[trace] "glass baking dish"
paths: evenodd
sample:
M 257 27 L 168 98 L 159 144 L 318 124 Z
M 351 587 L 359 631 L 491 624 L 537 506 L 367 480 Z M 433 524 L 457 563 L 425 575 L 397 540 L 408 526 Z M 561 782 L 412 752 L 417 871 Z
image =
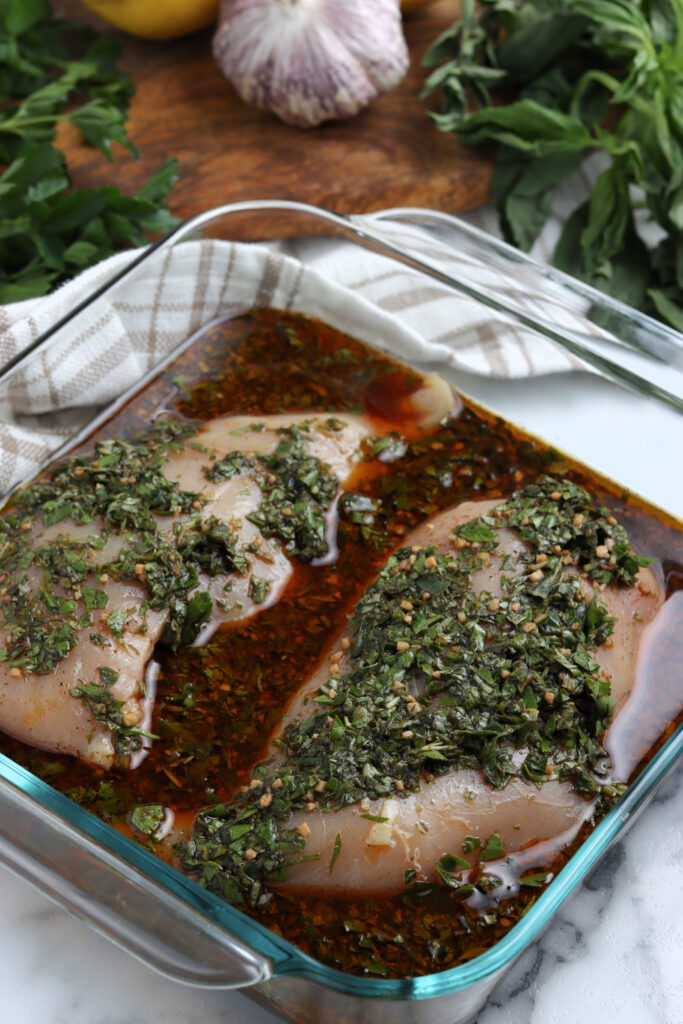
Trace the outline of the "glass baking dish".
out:
M 188 984 L 226 989 L 239 988 L 290 1020 L 328 1023 L 371 1021 L 380 1011 L 388 1023 L 465 1024 L 481 1007 L 496 984 L 639 813 L 683 752 L 683 725 L 676 730 L 519 923 L 491 949 L 463 966 L 423 977 L 392 980 L 351 976 L 324 966 L 195 884 L 4 756 L 0 755 L 0 860 L 125 949 L 165 975 Z M 348 218 L 297 203 L 273 200 L 232 204 L 197 216 L 148 249 L 0 370 L 0 396 L 41 353 L 68 340 L 82 317 L 91 315 L 137 275 L 160 275 L 167 250 L 201 231 L 205 236 L 253 244 L 278 238 L 285 252 L 305 237 L 323 255 L 331 237 L 377 254 L 415 286 L 436 283 L 453 298 L 455 317 L 463 296 L 518 329 L 550 339 L 608 376 L 645 396 L 645 407 L 661 401 L 680 430 L 679 412 L 683 411 L 683 341 L 677 333 L 536 262 L 447 215 L 417 210 L 384 211 L 370 216 Z M 100 413 L 59 450 L 61 455 L 103 422 L 193 340 L 189 336 L 126 393 Z M 479 394 L 475 376 L 454 374 L 444 351 L 429 350 L 428 368 L 440 370 L 490 405 L 495 389 L 483 381 Z M 585 434 L 593 429 L 577 402 L 575 415 Z M 323 261 L 324 273 L 334 280 L 334 260 Z M 567 395 L 578 382 L 568 379 Z M 320 316 L 319 308 L 300 310 Z M 194 335 L 205 325 L 194 324 Z M 622 479 L 627 486 L 640 480 Z

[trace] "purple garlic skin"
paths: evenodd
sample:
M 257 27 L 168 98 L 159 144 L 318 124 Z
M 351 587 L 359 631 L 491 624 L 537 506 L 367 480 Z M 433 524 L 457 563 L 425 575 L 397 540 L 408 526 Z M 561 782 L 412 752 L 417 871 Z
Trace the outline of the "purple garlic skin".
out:
M 222 0 L 218 29 L 213 40 L 213 52 L 218 65 L 246 103 L 275 113 L 286 123 L 302 127 L 312 127 L 326 120 L 351 118 L 382 92 L 392 89 L 403 77 L 410 61 L 402 31 L 399 0 Z

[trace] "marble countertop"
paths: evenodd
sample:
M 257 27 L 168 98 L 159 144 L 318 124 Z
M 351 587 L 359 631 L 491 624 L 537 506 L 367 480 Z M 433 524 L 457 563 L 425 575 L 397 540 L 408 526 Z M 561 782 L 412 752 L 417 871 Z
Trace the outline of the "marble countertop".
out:
M 575 1024 L 609 1018 L 623 1024 L 680 1024 L 683 1001 L 683 830 L 683 771 L 679 766 L 621 842 L 615 846 L 538 942 L 532 945 L 491 996 L 477 1018 L 477 1024 Z M 0 867 L 0 923 L 3 935 L 0 982 L 3 998 L 2 1020 L 68 1024 L 267 1024 L 276 1019 L 241 994 L 191 989 L 161 978 Z M 671 472 L 671 458 L 678 460 L 683 449 L 683 417 L 627 393 L 594 376 L 577 375 L 509 383 L 463 379 L 461 387 L 559 447 L 591 463 L 672 512 L 683 515 L 683 478 Z

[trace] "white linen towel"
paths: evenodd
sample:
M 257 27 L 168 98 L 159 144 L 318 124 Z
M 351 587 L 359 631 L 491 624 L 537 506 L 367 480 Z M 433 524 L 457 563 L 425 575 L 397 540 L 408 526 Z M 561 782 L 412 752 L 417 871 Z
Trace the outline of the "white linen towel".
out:
M 92 416 L 96 408 L 112 400 L 207 321 L 265 306 L 306 311 L 344 330 L 358 321 L 358 305 L 362 305 L 368 340 L 407 359 L 443 363 L 472 372 L 501 377 L 520 377 L 569 371 L 583 364 L 551 342 L 511 325 L 464 296 L 454 308 L 452 293 L 438 282 L 417 284 L 414 274 L 388 263 L 383 257 L 338 240 L 302 239 L 267 247 L 207 240 L 183 243 L 156 256 L 132 281 L 123 283 L 95 312 L 81 314 L 50 346 L 27 365 L 0 396 L 0 494 L 31 474 L 54 449 Z M 117 255 L 86 271 L 47 297 L 0 307 L 0 366 L 27 346 L 137 256 L 136 252 Z M 413 228 L 391 226 L 386 228 L 438 260 L 448 260 L 448 251 Z M 554 216 L 536 247 L 547 256 L 549 241 L 557 235 L 561 217 Z M 495 216 L 486 209 L 468 217 L 488 229 L 495 228 Z M 567 210 L 567 197 L 561 190 L 558 200 L 561 215 Z M 588 192 L 587 180 L 578 180 L 578 191 Z M 576 183 L 571 194 L 574 205 L 579 200 Z M 333 269 L 337 285 L 325 275 Z

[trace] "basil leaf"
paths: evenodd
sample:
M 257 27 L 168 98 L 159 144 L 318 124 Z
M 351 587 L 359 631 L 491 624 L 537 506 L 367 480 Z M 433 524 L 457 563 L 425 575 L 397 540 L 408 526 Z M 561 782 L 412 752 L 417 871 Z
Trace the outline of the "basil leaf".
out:
M 607 165 L 595 183 L 590 201 L 571 214 L 554 252 L 554 265 L 599 289 L 681 329 L 683 304 L 683 65 L 683 21 L 679 0 L 651 0 L 634 3 L 618 0 L 487 0 L 478 17 L 471 4 L 429 50 L 425 63 L 433 67 L 424 94 L 441 89 L 441 112 L 431 114 L 439 130 L 457 133 L 462 144 L 494 146 L 492 194 L 504 239 L 528 251 L 547 221 L 556 188 L 592 150 L 602 149 Z M 650 247 L 635 230 L 635 210 L 644 205 L 638 216 L 662 241 Z M 494 99 L 487 88 L 497 82 L 506 90 Z
M 56 145 L 59 122 L 69 121 L 90 144 L 111 160 L 114 143 L 138 157 L 137 150 L 126 132 L 128 106 L 134 90 L 131 80 L 116 68 L 120 48 L 114 40 L 97 35 L 93 30 L 55 15 L 46 0 L 6 0 L 0 6 L 0 52 L 2 56 L 2 112 L 0 118 L 0 164 L 6 167 L 0 178 L 0 302 L 5 303 L 42 295 L 82 268 L 93 264 L 126 246 L 147 244 L 149 234 L 163 232 L 176 223 L 163 205 L 176 179 L 175 161 L 168 160 L 135 197 L 125 197 L 114 187 L 86 190 L 73 189 L 65 158 Z

